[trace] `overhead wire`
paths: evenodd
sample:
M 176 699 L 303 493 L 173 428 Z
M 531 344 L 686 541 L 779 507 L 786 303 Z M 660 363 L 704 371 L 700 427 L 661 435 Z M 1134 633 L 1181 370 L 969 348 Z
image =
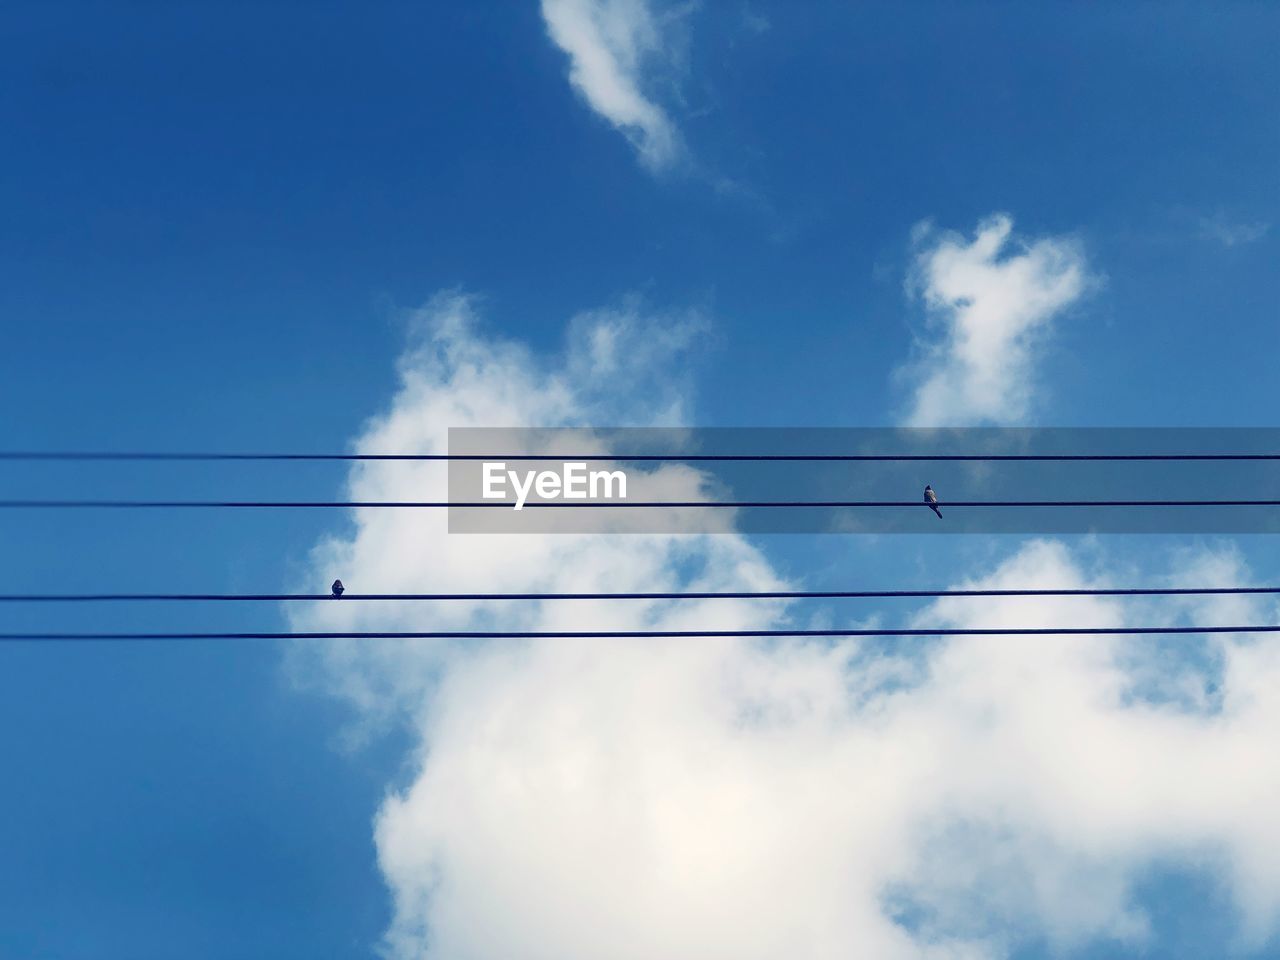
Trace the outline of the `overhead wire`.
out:
M 350 509 L 515 508 L 516 502 L 508 500 L 465 501 L 382 501 L 202 500 L 0 499 L 0 509 L 179 509 L 192 508 L 215 509 Z M 524 501 L 522 509 L 644 508 L 648 509 L 753 508 L 809 508 L 832 509 L 857 508 L 918 508 L 929 505 L 921 500 L 800 501 L 782 500 L 699 501 L 595 501 L 573 502 L 559 501 Z M 939 501 L 938 505 L 949 508 L 1010 508 L 1253 507 L 1280 507 L 1280 499 L 1175 499 L 1171 500 L 1051 500 Z
M 1251 587 L 1153 587 L 1121 588 L 871 590 L 595 592 L 435 593 L 345 593 L 338 599 L 331 594 L 277 593 L 0 593 L 0 602 L 254 602 L 337 601 L 343 603 L 366 601 L 460 601 L 481 602 L 506 601 L 653 600 L 911 598 L 982 597 L 1057 597 L 1251 595 L 1280 594 L 1280 586 Z
M 1223 626 L 1111 627 L 1015 628 L 912 628 L 728 630 L 542 631 L 420 631 L 398 632 L 383 631 L 219 632 L 114 632 L 0 633 L 0 642 L 35 641 L 260 640 L 492 639 L 597 639 L 882 637 L 1136 635 L 1157 635 L 1267 633 L 1280 632 L 1280 625 L 1228 625 Z
M 116 451 L 0 451 L 0 461 L 317 461 L 420 461 L 528 461 L 743 462 L 761 461 L 798 462 L 999 462 L 1003 461 L 1056 462 L 1085 461 L 1280 461 L 1280 453 L 1181 453 L 1115 454 L 705 454 L 672 453 L 668 454 L 541 454 L 511 453 L 505 454 L 299 453 Z

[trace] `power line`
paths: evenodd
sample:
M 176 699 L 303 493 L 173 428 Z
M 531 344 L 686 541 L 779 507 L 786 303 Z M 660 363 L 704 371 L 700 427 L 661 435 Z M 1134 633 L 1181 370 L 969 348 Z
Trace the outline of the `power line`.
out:
M 465 601 L 480 602 L 503 601 L 769 599 L 912 598 L 1078 596 L 1171 596 L 1280 594 L 1280 586 L 1263 587 L 1139 588 L 891 590 L 775 591 L 702 591 L 605 593 L 591 592 L 561 593 L 345 593 L 338 602 L 371 601 Z M 172 601 L 179 602 L 334 601 L 332 594 L 122 593 L 79 594 L 0 594 L 0 602 L 127 602 Z
M 267 509 L 295 508 L 400 509 L 423 508 L 515 508 L 514 501 L 232 501 L 210 500 L 122 500 L 76 499 L 46 500 L 11 499 L 0 501 L 0 509 L 90 508 L 94 509 L 191 508 L 244 508 Z M 593 508 L 647 508 L 651 509 L 722 508 L 820 508 L 824 509 L 924 507 L 929 505 L 919 500 L 879 500 L 865 501 L 526 501 L 521 508 L 551 508 L 570 509 Z M 1122 500 L 940 501 L 939 506 L 951 508 L 982 507 L 1007 508 L 1154 507 L 1280 507 L 1280 499 L 1234 499 L 1230 500 Z
M 1214 454 L 1173 453 L 1161 454 L 624 454 L 370 454 L 171 452 L 132 451 L 122 452 L 68 451 L 0 451 L 0 460 L 9 461 L 399 461 L 421 462 L 442 461 L 558 461 L 701 462 L 903 462 L 1096 461 L 1280 461 L 1280 453 L 1236 453 Z
M 199 632 L 49 633 L 0 633 L 0 642 L 23 641 L 133 641 L 156 640 L 288 640 L 462 639 L 595 639 L 849 637 L 911 637 L 1053 635 L 1161 635 L 1280 632 L 1280 625 L 1248 626 L 1124 627 L 1033 628 L 850 629 L 812 630 L 561 631 L 557 632 L 501 631 L 359 632 Z

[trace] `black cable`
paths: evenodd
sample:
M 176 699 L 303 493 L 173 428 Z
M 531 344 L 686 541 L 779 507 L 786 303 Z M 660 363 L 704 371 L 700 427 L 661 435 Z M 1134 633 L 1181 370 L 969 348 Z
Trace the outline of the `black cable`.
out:
M 0 500 L 0 509 L 79 508 L 120 509 L 151 508 L 342 508 L 359 509 L 382 508 L 504 508 L 512 511 L 516 505 L 511 501 L 231 501 L 202 500 Z M 677 508 L 819 508 L 823 509 L 925 507 L 931 506 L 920 500 L 897 501 L 587 501 L 583 502 L 553 501 L 526 501 L 521 508 L 553 508 L 568 509 L 591 508 Z M 1280 499 L 1245 500 L 1132 500 L 940 501 L 937 506 L 950 508 L 963 507 L 1036 508 L 1117 507 L 1280 507 Z
M 710 591 L 601 593 L 422 593 L 412 594 L 378 593 L 364 594 L 344 593 L 339 602 L 368 601 L 477 601 L 641 600 L 907 598 L 1042 596 L 1155 596 L 1280 594 L 1280 586 L 1265 587 L 1010 589 L 810 591 L 772 591 L 742 592 Z M 331 594 L 253 594 L 164 593 L 100 594 L 0 594 L 0 602 L 209 601 L 243 602 L 248 601 L 335 601 Z
M 363 632 L 221 632 L 199 633 L 167 632 L 135 633 L 0 633 L 0 641 L 60 641 L 193 640 L 412 639 L 610 639 L 796 637 L 922 637 L 945 636 L 1060 635 L 1129 635 L 1248 633 L 1280 633 L 1280 624 L 1259 626 L 1063 628 L 987 628 L 887 629 L 786 630 L 602 631 L 519 632 L 505 631 Z
M 13 461 L 493 461 L 591 461 L 665 462 L 766 461 L 801 462 L 1030 461 L 1280 461 L 1280 453 L 1244 454 L 963 454 L 680 454 L 314 454 L 300 453 L 134 452 L 49 451 L 0 451 L 0 460 Z

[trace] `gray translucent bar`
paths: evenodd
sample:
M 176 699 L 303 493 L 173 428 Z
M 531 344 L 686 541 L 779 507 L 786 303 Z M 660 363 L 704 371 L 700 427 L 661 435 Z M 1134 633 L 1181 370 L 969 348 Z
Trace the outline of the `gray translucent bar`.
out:
M 633 428 L 451 428 L 449 455 L 480 459 L 451 460 L 449 466 L 449 503 L 485 503 L 483 507 L 449 506 L 450 533 L 1002 533 L 1025 534 L 1135 533 L 1241 534 L 1280 532 L 1280 428 L 717 428 L 695 429 Z M 567 463 L 572 475 L 625 473 L 627 498 L 606 497 L 603 480 L 593 495 L 569 502 L 548 482 L 541 497 L 534 485 L 522 510 L 514 510 L 514 479 L 489 488 L 504 494 L 500 500 L 485 498 L 485 477 L 514 471 L 527 483 L 526 470 L 565 475 Z M 640 506 L 672 503 L 788 504 L 784 506 Z M 923 501 L 926 483 L 938 493 L 940 518 Z

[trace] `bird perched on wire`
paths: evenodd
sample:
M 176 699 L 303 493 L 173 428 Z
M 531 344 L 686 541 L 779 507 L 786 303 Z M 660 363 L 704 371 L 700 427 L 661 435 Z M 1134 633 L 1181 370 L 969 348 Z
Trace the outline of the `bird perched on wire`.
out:
M 929 484 L 924 489 L 924 502 L 929 505 L 935 514 L 940 518 L 942 517 L 938 504 L 938 499 L 935 492 Z
M 335 579 L 331 587 L 332 598 L 340 598 L 345 591 L 345 587 L 340 579 Z

